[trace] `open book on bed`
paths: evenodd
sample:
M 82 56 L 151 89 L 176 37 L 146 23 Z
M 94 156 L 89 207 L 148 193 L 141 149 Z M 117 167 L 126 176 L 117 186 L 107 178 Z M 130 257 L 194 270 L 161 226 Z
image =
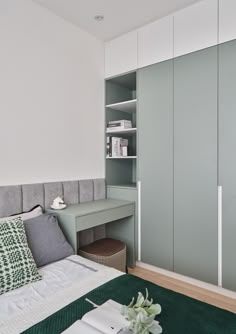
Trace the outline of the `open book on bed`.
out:
M 122 316 L 120 312 L 121 308 L 121 305 L 112 300 L 108 300 L 108 301 L 89 312 L 84 315 L 82 319 L 77 321 L 65 331 L 62 333 L 67 334 L 78 334 L 82 333 L 91 334 L 132 334 L 127 328 L 130 323 Z

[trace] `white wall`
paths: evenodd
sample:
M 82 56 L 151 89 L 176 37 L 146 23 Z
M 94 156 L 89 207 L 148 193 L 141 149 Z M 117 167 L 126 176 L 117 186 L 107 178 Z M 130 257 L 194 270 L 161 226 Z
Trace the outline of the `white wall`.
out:
M 29 0 L 0 0 L 0 185 L 92 178 L 104 177 L 104 64 L 104 44 L 92 36 L 51 13 Z

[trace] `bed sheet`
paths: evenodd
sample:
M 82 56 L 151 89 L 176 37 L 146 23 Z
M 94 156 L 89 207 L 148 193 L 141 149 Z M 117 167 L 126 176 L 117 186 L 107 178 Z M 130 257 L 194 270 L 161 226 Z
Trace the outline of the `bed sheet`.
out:
M 11 323 L 13 319 L 21 318 L 24 314 L 27 316 L 29 310 L 37 309 L 38 305 L 50 304 L 50 301 L 53 305 L 53 299 L 60 295 L 65 296 L 62 292 L 70 291 L 72 286 L 79 287 L 87 286 L 86 292 L 89 288 L 89 281 L 93 282 L 90 288 L 93 288 L 94 284 L 98 286 L 103 283 L 103 279 L 101 279 L 101 283 L 99 277 L 104 277 L 103 272 L 106 273 L 109 268 L 86 259 L 77 255 L 72 255 L 72 256 L 40 268 L 39 271 L 43 278 L 41 281 L 29 284 L 0 296 L 0 333 L 2 333 L 3 326 Z M 67 298 L 64 298 L 66 303 L 60 302 L 63 307 L 68 303 Z M 53 312 L 54 308 L 53 306 L 47 314 Z M 73 294 L 75 297 L 79 294 L 77 292 Z M 73 301 L 72 295 L 69 301 Z M 118 271 L 116 275 L 120 275 Z

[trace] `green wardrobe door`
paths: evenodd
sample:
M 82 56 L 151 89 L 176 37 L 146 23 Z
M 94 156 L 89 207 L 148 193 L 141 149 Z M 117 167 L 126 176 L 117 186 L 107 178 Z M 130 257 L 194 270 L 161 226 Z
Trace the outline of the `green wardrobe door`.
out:
M 217 242 L 217 120 L 217 47 L 213 47 L 174 59 L 174 162 L 174 270 L 178 273 L 216 284 L 218 279 Z
M 141 261 L 169 270 L 173 270 L 173 60 L 164 62 L 138 70 L 138 155 L 139 159 L 138 167 L 139 179 L 141 182 Z
M 232 41 L 219 46 L 219 148 L 220 184 L 222 185 L 223 201 L 222 216 L 223 228 L 222 235 L 223 239 L 222 242 L 223 256 L 222 260 L 223 274 L 223 287 L 234 290 L 236 290 L 236 264 L 235 260 L 236 250 L 236 41 Z

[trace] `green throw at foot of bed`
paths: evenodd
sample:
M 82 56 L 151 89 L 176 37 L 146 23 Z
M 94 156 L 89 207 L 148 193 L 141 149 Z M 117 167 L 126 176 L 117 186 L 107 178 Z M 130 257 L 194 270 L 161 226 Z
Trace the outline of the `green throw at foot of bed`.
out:
M 91 305 L 85 301 L 86 297 L 98 304 L 103 304 L 107 299 L 112 299 L 122 304 L 128 304 L 133 296 L 137 296 L 138 291 L 145 293 L 145 287 L 149 292 L 149 296 L 153 298 L 155 303 L 159 303 L 162 308 L 162 312 L 157 318 L 163 329 L 163 334 L 236 334 L 236 315 L 227 311 L 218 308 L 166 289 L 132 275 L 123 275 L 99 287 L 80 298 L 24 332 L 24 334 L 56 334 L 60 333 L 66 329 L 77 320 L 81 318 L 86 313 L 92 309 Z

